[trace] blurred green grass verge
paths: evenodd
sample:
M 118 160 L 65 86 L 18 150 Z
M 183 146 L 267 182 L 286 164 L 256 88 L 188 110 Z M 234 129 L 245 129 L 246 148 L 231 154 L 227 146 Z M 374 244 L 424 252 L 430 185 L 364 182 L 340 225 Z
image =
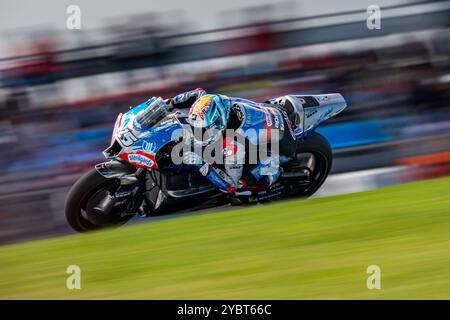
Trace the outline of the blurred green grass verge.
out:
M 225 212 L 192 215 L 84 235 L 77 235 L 16 245 L 0 247 L 0 299 L 285 299 L 381 299 L 450 298 L 450 179 L 446 178 L 403 185 L 367 192 L 317 199 L 291 201 L 269 205 L 261 205 Z M 81 290 L 67 290 L 66 283 L 68 265 L 78 265 L 81 269 Z M 378 265 L 381 269 L 381 290 L 368 290 L 366 286 L 368 265 Z

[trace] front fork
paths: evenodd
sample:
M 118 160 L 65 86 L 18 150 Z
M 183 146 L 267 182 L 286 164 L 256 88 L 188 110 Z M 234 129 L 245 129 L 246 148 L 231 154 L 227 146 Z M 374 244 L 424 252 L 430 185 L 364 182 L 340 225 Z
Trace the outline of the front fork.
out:
M 143 193 L 145 192 L 145 180 L 142 178 L 145 177 L 145 169 L 138 168 L 137 169 L 129 164 L 118 160 L 112 160 L 95 165 L 95 168 L 101 175 L 108 179 L 116 179 L 120 180 L 120 184 L 113 194 L 106 197 L 95 206 L 95 210 L 101 213 L 107 213 L 111 211 L 113 207 L 128 203 L 127 207 L 121 215 L 126 215 L 133 214 L 139 211 L 144 199 Z

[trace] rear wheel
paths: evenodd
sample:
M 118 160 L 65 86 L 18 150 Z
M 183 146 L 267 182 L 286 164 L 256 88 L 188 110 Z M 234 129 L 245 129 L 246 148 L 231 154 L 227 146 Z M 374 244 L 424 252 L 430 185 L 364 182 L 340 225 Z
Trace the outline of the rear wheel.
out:
M 332 149 L 327 139 L 318 133 L 314 132 L 308 137 L 297 142 L 296 159 L 287 164 L 286 169 L 293 171 L 294 177 L 290 178 L 285 178 L 293 188 L 292 196 L 297 196 L 308 197 L 314 194 L 322 185 L 326 179 L 331 169 L 332 163 Z M 301 179 L 297 176 L 295 174 L 300 174 Z
M 113 207 L 106 218 L 99 222 L 98 219 L 93 219 L 96 213 L 94 211 L 95 206 L 105 198 L 115 193 L 120 186 L 120 179 L 108 179 L 99 174 L 94 168 L 81 177 L 74 185 L 69 192 L 66 198 L 65 205 L 65 216 L 70 226 L 75 230 L 79 232 L 84 232 L 101 229 L 106 227 L 122 225 L 130 219 L 133 215 L 123 216 L 120 214 L 125 210 L 125 205 L 117 206 Z

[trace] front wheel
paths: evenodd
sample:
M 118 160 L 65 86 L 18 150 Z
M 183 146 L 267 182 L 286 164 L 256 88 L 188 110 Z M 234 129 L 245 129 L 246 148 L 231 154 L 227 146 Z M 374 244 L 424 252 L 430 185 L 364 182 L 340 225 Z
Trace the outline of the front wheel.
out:
M 106 198 L 114 194 L 120 186 L 120 179 L 108 179 L 99 174 L 94 168 L 81 177 L 73 186 L 70 190 L 66 198 L 65 205 L 65 216 L 70 226 L 75 230 L 79 232 L 86 232 L 100 229 L 108 227 L 121 225 L 127 222 L 133 215 L 127 215 L 123 216 L 122 213 L 126 208 L 126 203 L 112 206 L 109 212 L 103 213 L 104 217 L 99 216 L 99 213 L 95 211 L 98 204 Z

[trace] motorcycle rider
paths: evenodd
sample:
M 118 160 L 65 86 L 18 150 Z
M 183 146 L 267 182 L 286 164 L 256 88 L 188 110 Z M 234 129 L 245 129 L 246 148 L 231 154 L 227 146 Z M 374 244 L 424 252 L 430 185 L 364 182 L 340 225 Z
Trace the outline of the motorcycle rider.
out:
M 234 98 L 218 94 L 208 94 L 202 89 L 198 88 L 178 95 L 166 101 L 170 108 L 189 109 L 188 123 L 195 129 L 201 129 L 201 138 L 194 134 L 193 143 L 205 147 L 219 140 L 218 133 L 223 135 L 222 144 L 224 160 L 223 165 L 215 163 L 207 163 L 203 156 L 191 151 L 184 153 L 183 158 L 184 162 L 196 166 L 204 176 L 220 190 L 227 193 L 236 194 L 244 190 L 260 190 L 268 187 L 277 181 L 281 173 L 280 161 L 285 161 L 295 155 L 296 144 L 294 130 L 300 122 L 300 115 L 295 102 L 288 95 L 261 103 L 239 98 Z M 246 171 L 243 170 L 249 159 L 249 145 L 269 144 L 269 149 L 273 149 L 268 142 L 268 138 L 274 130 L 278 130 L 279 138 L 279 154 L 273 151 L 270 159 L 260 160 Z M 227 136 L 228 129 L 238 130 L 244 139 L 245 143 L 239 142 L 233 137 Z M 246 134 L 255 129 L 258 133 L 257 135 Z M 265 129 L 265 140 L 259 133 Z

